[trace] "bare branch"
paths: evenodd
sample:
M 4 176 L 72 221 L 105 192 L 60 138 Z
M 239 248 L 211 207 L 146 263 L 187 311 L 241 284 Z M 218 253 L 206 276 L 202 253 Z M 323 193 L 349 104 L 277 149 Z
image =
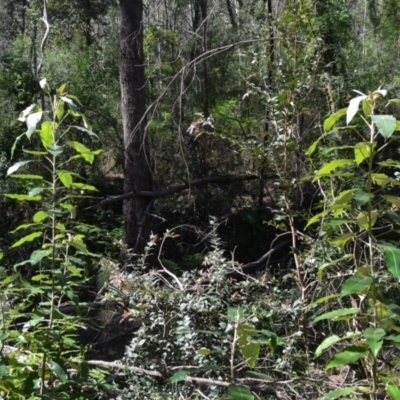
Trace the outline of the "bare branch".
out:
M 247 175 L 231 176 L 212 176 L 194 180 L 188 183 L 171 187 L 171 188 L 158 191 L 148 191 L 130 192 L 120 195 L 113 196 L 109 196 L 101 201 L 101 202 L 95 205 L 85 208 L 86 210 L 98 207 L 104 205 L 109 204 L 133 197 L 142 197 L 153 198 L 153 199 L 167 196 L 190 188 L 207 184 L 213 184 L 217 183 L 222 184 L 226 184 L 243 181 L 254 180 L 259 178 L 255 175 Z

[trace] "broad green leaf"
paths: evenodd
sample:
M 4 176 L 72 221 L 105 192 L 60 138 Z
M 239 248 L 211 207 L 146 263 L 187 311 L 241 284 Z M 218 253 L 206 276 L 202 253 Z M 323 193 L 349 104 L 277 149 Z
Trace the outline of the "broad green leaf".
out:
M 97 191 L 97 190 L 94 186 L 81 183 L 77 182 L 71 184 L 72 187 L 82 189 L 80 190 Z
M 362 207 L 364 205 L 369 201 L 371 201 L 374 197 L 375 196 L 371 193 L 368 193 L 362 190 L 358 189 L 354 191 L 354 199 L 358 207 Z
M 28 195 L 31 196 L 29 197 L 36 196 L 40 193 L 44 191 L 47 188 L 42 186 L 43 187 L 35 187 L 29 190 Z
M 347 108 L 343 109 L 342 109 L 331 115 L 324 121 L 323 128 L 325 132 L 329 131 L 332 127 L 340 118 L 346 114 L 347 110 Z
M 68 381 L 68 374 L 67 369 L 64 363 L 61 359 L 51 359 L 50 362 L 51 368 L 53 371 L 61 381 L 62 382 L 64 383 Z
M 392 211 L 387 211 L 385 214 L 391 219 L 396 222 L 400 223 L 400 215 L 399 215 L 396 213 Z
M 49 146 L 48 145 L 47 151 L 55 157 L 63 153 L 63 146 L 59 146 L 59 145 L 54 144 Z
M 341 248 L 343 248 L 349 240 L 355 236 L 355 233 L 349 232 L 344 234 L 343 234 L 336 237 L 335 239 L 331 240 L 331 243 Z
M 339 351 L 327 364 L 325 368 L 327 370 L 331 368 L 339 368 L 345 365 L 353 362 L 367 355 L 368 351 L 364 347 L 358 346 L 351 346 Z
M 30 260 L 29 260 L 32 265 L 36 265 L 37 264 L 45 257 L 49 254 L 49 251 L 47 250 L 37 250 L 33 251 L 30 257 Z
M 383 249 L 385 261 L 390 272 L 398 278 L 400 279 L 400 249 L 391 244 L 387 243 L 383 243 L 385 244 L 380 244 L 380 247 Z
M 43 177 L 39 175 L 27 174 L 15 174 L 11 175 L 11 178 L 23 179 L 32 180 L 41 180 L 45 179 Z
M 334 344 L 340 341 L 340 338 L 336 335 L 332 335 L 332 336 L 325 338 L 321 344 L 320 344 L 315 352 L 315 357 L 319 357 L 322 353 L 322 352 L 330 347 Z
M 370 387 L 367 387 L 357 386 L 355 387 L 347 387 L 328 392 L 321 397 L 318 398 L 318 400 L 332 400 L 344 397 L 345 396 L 359 392 L 362 393 L 369 393 L 370 391 Z
M 357 165 L 359 165 L 367 158 L 369 158 L 372 152 L 371 144 L 367 142 L 360 142 L 362 143 L 357 143 L 354 148 L 355 160 Z
M 386 387 L 387 392 L 392 399 L 395 400 L 400 400 L 400 388 L 397 386 L 388 384 Z
M 61 96 L 62 95 L 65 93 L 66 85 L 65 83 L 61 85 L 56 91 L 57 94 Z
M 336 310 L 326 313 L 323 314 L 315 318 L 313 322 L 315 323 L 319 321 L 327 319 L 331 319 L 344 316 L 356 314 L 360 312 L 360 308 L 345 308 L 337 310 Z
M 325 175 L 329 175 L 331 172 L 337 168 L 342 167 L 348 165 L 354 164 L 354 160 L 348 159 L 337 159 L 339 160 L 334 160 L 323 166 L 320 170 L 316 172 L 315 177 L 314 179 L 318 179 Z
M 349 207 L 349 205 L 339 204 L 340 205 L 335 205 L 317 214 L 309 220 L 306 226 L 307 227 L 316 222 L 323 217 L 329 214 L 333 211 L 338 209 L 342 210 L 346 207 L 345 206 Z
M 374 181 L 374 182 L 383 188 L 390 182 L 390 178 L 385 174 L 381 173 L 375 173 L 371 175 L 373 176 L 372 177 Z
M 389 202 L 393 204 L 398 208 L 400 209 L 400 198 L 395 196 L 389 195 L 382 195 L 383 198 Z
M 346 116 L 346 125 L 350 125 L 349 124 L 352 120 L 358 111 L 360 102 L 366 99 L 368 97 L 364 95 L 360 96 L 358 96 L 350 100 L 349 105 L 347 109 Z
M 35 213 L 33 217 L 33 222 L 38 223 L 39 223 L 46 219 L 49 215 L 47 212 L 43 211 L 39 211 Z
M 238 335 L 238 342 L 243 355 L 245 359 L 248 363 L 250 367 L 254 367 L 258 359 L 260 350 L 260 344 L 249 341 L 250 337 L 260 333 L 252 326 L 239 324 L 237 329 Z
M 179 370 L 173 374 L 168 380 L 169 383 L 176 383 L 182 381 L 184 381 L 189 372 L 190 371 L 184 370 Z
M 365 290 L 369 289 L 370 286 L 373 280 L 372 278 L 373 277 L 356 274 L 347 279 L 344 283 L 341 292 L 341 297 L 351 294 L 359 293 L 364 291 Z
M 337 204 L 344 204 L 349 203 L 352 199 L 354 190 L 353 189 L 351 190 L 346 190 L 340 193 L 336 198 L 334 202 L 335 206 Z
M 11 152 L 10 150 L 11 155 L 11 159 L 13 159 L 14 154 L 17 144 L 21 138 L 22 138 L 24 134 L 20 134 L 22 135 L 17 136 L 11 148 Z
M 71 273 L 73 275 L 71 276 L 82 277 L 82 270 L 73 265 L 68 265 L 67 268 Z
M 400 343 L 400 335 L 390 335 L 386 337 L 385 336 L 385 340 L 387 340 L 391 341 L 395 343 Z
M 37 282 L 42 280 L 50 278 L 49 277 L 49 275 L 45 274 L 40 274 L 33 276 L 31 279 L 32 281 Z
M 20 167 L 27 164 L 31 162 L 33 160 L 28 160 L 24 161 L 21 161 L 16 163 L 7 170 L 7 176 L 11 175 L 12 174 L 17 171 Z
M 211 352 L 210 350 L 205 348 L 200 348 L 202 349 L 197 350 L 197 353 L 201 355 L 206 356 L 210 354 Z
M 396 131 L 400 131 L 400 121 L 397 121 L 396 119 Z
M 331 294 L 318 299 L 311 304 L 311 306 L 322 303 L 324 303 L 331 299 L 340 297 L 340 294 L 338 294 L 334 293 L 336 294 Z M 319 268 L 323 268 L 323 265 L 322 267 Z
M 371 215 L 370 218 L 367 212 L 360 212 L 357 217 L 357 223 L 361 229 L 367 230 L 371 228 L 375 225 L 378 215 L 379 214 L 375 211 L 371 211 Z
M 65 209 L 67 209 L 70 213 L 70 215 L 73 220 L 76 216 L 76 206 L 72 205 L 73 204 L 64 203 L 60 203 L 60 206 Z
M 234 400 L 254 400 L 254 396 L 252 395 L 250 390 L 246 387 L 241 385 L 235 385 L 231 384 L 229 387 L 229 392 L 233 399 Z
M 0 285 L 7 285 L 12 282 L 20 276 L 20 272 L 19 274 L 18 272 L 11 275 L 0 281 Z
M 364 331 L 364 335 L 375 358 L 376 358 L 381 348 L 383 343 L 383 339 L 385 335 L 385 331 L 381 328 L 377 328 L 369 327 Z
M 239 321 L 239 322 L 244 320 L 244 312 L 243 308 L 239 307 L 228 307 L 227 314 L 228 320 L 229 320 L 233 322 Z
M 57 104 L 56 115 L 57 119 L 60 121 L 64 115 L 64 105 L 65 103 L 61 100 L 59 100 Z
M 86 254 L 88 253 L 88 251 L 86 245 L 83 241 L 82 239 L 74 237 L 72 241 L 71 240 L 70 245 L 76 248 Z
M 54 144 L 54 140 L 53 127 L 51 122 L 49 121 L 44 121 L 41 126 L 41 130 L 38 132 L 42 142 L 43 146 L 46 148 Z
M 26 134 L 29 140 L 34 132 L 35 132 L 37 125 L 40 121 L 44 112 L 40 111 L 32 114 L 29 114 L 26 119 L 27 128 L 28 128 L 25 134 Z
M 371 118 L 372 122 L 376 125 L 378 130 L 382 136 L 386 139 L 390 138 L 391 134 L 392 135 L 396 128 L 396 118 L 391 115 L 375 115 L 371 116 Z
M 10 233 L 14 233 L 18 231 L 18 230 L 25 229 L 32 226 L 36 226 L 38 224 L 34 223 L 31 223 L 27 224 L 22 224 L 17 227 L 17 228 L 10 232 Z
M 34 232 L 22 238 L 13 244 L 11 247 L 12 248 L 18 247 L 27 242 L 30 242 L 37 238 L 42 236 L 43 233 L 41 232 Z
M 363 100 L 362 101 L 362 108 L 363 112 L 366 117 L 370 116 L 371 112 L 371 105 L 369 101 L 365 99 Z
M 57 171 L 57 174 L 60 180 L 65 187 L 69 188 L 71 187 L 73 183 L 73 179 L 71 174 L 67 171 L 64 171 L 60 170 L 62 171 Z
M 34 196 L 19 194 L 6 194 L 5 196 L 9 198 L 18 200 L 23 201 L 39 201 L 43 198 L 40 196 Z

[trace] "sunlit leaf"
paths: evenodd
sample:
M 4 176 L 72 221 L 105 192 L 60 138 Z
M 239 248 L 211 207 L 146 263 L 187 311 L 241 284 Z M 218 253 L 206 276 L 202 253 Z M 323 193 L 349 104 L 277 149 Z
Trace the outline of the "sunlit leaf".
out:
M 355 236 L 355 233 L 351 232 L 350 232 L 343 234 L 336 237 L 335 239 L 331 240 L 331 243 L 341 248 L 343 248 L 349 240 Z
M 329 175 L 331 172 L 337 168 L 342 167 L 348 165 L 354 164 L 354 160 L 348 159 L 337 159 L 339 160 L 334 160 L 324 165 L 315 175 L 315 179 L 318 179 L 325 175 Z
M 35 213 L 33 217 L 33 222 L 38 223 L 39 223 L 46 219 L 49 215 L 47 212 L 43 211 L 39 211 Z
M 347 279 L 344 283 L 342 287 L 341 294 L 341 296 L 345 296 L 351 294 L 363 292 L 364 290 L 369 289 L 370 286 L 373 280 L 372 277 L 358 274 L 355 274 Z
M 319 316 L 314 319 L 314 323 L 322 320 L 335 318 L 349 315 L 356 314 L 360 312 L 360 308 L 344 308 L 340 309 L 325 313 Z
M 356 386 L 354 387 L 346 387 L 331 391 L 318 398 L 318 400 L 332 400 L 340 398 L 342 398 L 345 396 L 359 392 L 362 393 L 369 393 L 370 391 L 370 386 L 366 387 Z
M 355 160 L 357 165 L 359 165 L 367 158 L 369 158 L 372 152 L 372 147 L 370 143 L 366 142 L 360 142 L 362 143 L 357 143 L 354 148 Z
M 397 386 L 388 384 L 387 386 L 386 384 L 386 390 L 390 397 L 394 400 L 400 400 L 400 388 Z
M 379 328 L 370 327 L 366 329 L 365 328 L 364 335 L 365 337 L 371 350 L 376 358 L 381 348 L 383 343 L 383 339 L 385 335 L 385 331 L 383 329 Z
M 49 121 L 44 121 L 41 126 L 39 133 L 43 146 L 46 148 L 54 144 L 54 140 L 53 129 L 52 123 Z
M 325 368 L 327 369 L 334 368 L 339 368 L 345 365 L 353 362 L 367 355 L 368 351 L 364 347 L 358 346 L 349 346 L 335 354 L 333 358 L 328 362 Z
M 15 174 L 11 175 L 11 178 L 23 179 L 30 180 L 41 180 L 45 179 L 43 177 L 39 175 L 27 174 Z
M 368 97 L 364 95 L 361 96 L 358 96 L 350 100 L 349 105 L 347 109 L 346 116 L 346 124 L 348 125 L 352 120 L 358 111 L 360 102 L 366 99 Z
M 367 230 L 371 228 L 375 225 L 378 215 L 379 214 L 375 211 L 371 211 L 371 212 L 370 216 L 367 212 L 360 212 L 357 217 L 357 220 L 356 218 L 357 223 L 361 229 Z
M 331 115 L 324 121 L 323 128 L 325 132 L 329 131 L 332 127 L 342 116 L 346 115 L 347 109 L 347 108 L 343 109 L 342 109 Z
M 363 100 L 362 101 L 362 109 L 365 116 L 368 117 L 371 113 L 371 105 L 369 101 L 365 99 Z
M 39 84 L 42 90 L 47 94 L 49 94 L 51 90 L 49 84 L 48 84 L 46 79 L 43 79 L 39 81 Z
M 71 187 L 73 183 L 73 179 L 71 174 L 67 171 L 57 171 L 57 174 L 60 180 L 65 187 L 69 188 Z
M 78 188 L 82 190 L 94 191 L 98 191 L 97 190 L 94 186 L 85 184 L 84 183 L 74 182 L 71 186 L 75 188 Z
M 5 196 L 9 198 L 24 201 L 40 201 L 42 197 L 40 196 L 34 196 L 19 194 L 6 194 Z
M 13 244 L 11 247 L 12 248 L 18 247 L 27 242 L 30 242 L 37 238 L 42 236 L 43 233 L 41 232 L 34 232 L 22 238 Z
M 320 344 L 315 352 L 315 357 L 320 357 L 318 356 L 322 354 L 322 352 L 330 347 L 334 344 L 340 341 L 340 338 L 336 335 L 332 335 L 332 336 L 325 338 L 321 344 Z
M 28 130 L 25 133 L 29 140 L 34 132 L 35 132 L 37 125 L 40 121 L 44 112 L 40 111 L 32 114 L 29 114 L 26 119 L 26 122 Z
M 382 195 L 383 198 L 389 202 L 393 204 L 398 208 L 400 209 L 400 198 L 395 196 L 389 195 Z
M 400 249 L 393 245 L 388 243 L 381 243 L 380 245 L 383 250 L 386 263 L 390 272 L 398 278 L 400 279 Z
M 8 168 L 7 172 L 7 176 L 12 174 L 17 171 L 20 167 L 27 164 L 31 162 L 31 160 L 27 160 L 25 161 L 21 161 L 16 163 L 12 166 Z
M 375 115 L 371 116 L 372 123 L 373 121 L 377 127 L 378 130 L 382 136 L 386 139 L 390 138 L 391 134 L 392 135 L 396 128 L 396 120 L 394 116 L 390 115 Z
M 380 186 L 383 188 L 390 182 L 390 178 L 385 174 L 381 173 L 376 173 L 372 174 L 373 181 L 375 182 Z

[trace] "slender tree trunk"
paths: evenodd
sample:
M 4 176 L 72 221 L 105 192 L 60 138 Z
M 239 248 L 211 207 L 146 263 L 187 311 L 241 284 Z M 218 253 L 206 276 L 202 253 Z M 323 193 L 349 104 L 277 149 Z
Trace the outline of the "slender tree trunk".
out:
M 152 189 L 152 176 L 149 145 L 146 133 L 146 120 L 145 115 L 146 109 L 145 80 L 143 46 L 143 5 L 142 0 L 120 0 L 121 23 L 120 34 L 120 77 L 122 104 L 122 108 L 125 160 L 124 183 L 124 193 Z M 150 234 L 150 228 L 144 219 L 149 210 L 149 199 L 138 197 L 133 197 L 124 201 L 123 209 L 125 225 L 125 242 L 129 249 L 134 249 L 135 252 L 141 252 Z

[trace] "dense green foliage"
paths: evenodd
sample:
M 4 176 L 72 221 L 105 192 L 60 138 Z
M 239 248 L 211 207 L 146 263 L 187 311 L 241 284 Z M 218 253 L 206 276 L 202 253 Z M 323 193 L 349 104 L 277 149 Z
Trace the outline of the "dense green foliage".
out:
M 0 397 L 7 399 L 284 399 L 385 398 L 400 399 L 399 346 L 400 215 L 399 104 L 400 90 L 397 68 L 400 6 L 395 0 L 284 0 L 280 1 L 188 0 L 144 1 L 143 46 L 145 60 L 146 132 L 151 147 L 152 192 L 132 195 L 152 199 L 140 220 L 151 234 L 143 251 L 135 252 L 124 244 L 122 200 L 126 151 L 122 124 L 119 43 L 120 10 L 117 2 L 96 0 L 74 1 L 5 0 L 0 5 L 0 264 L 1 318 Z M 114 306 L 110 319 L 99 316 L 108 303 Z

